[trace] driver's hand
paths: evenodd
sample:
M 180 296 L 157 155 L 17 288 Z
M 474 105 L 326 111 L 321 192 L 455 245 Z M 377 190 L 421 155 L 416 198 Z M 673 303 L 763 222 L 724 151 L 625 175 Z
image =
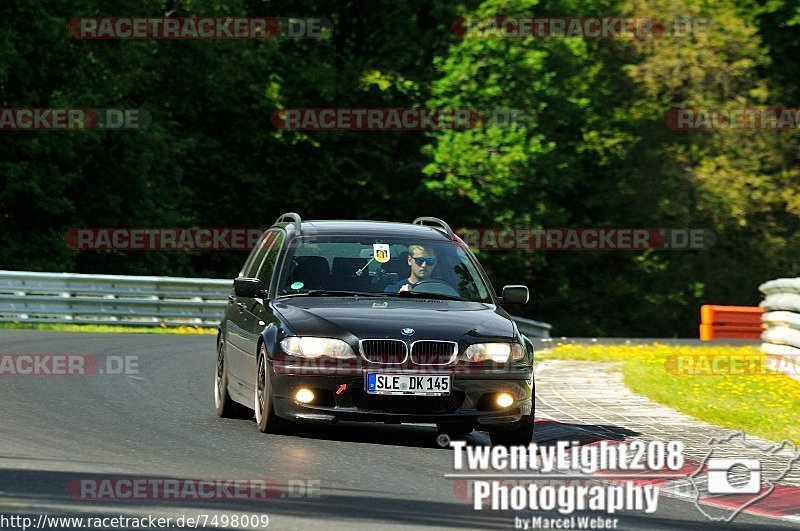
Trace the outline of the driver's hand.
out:
M 405 284 L 400 288 L 398 292 L 405 292 L 410 291 L 410 284 Z

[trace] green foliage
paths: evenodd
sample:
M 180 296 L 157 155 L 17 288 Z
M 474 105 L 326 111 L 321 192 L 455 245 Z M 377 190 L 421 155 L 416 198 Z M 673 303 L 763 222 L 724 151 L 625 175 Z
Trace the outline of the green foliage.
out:
M 558 335 L 695 335 L 701 303 L 757 304 L 759 282 L 778 276 L 798 274 L 798 134 L 781 132 L 676 132 L 665 128 L 664 115 L 672 107 L 752 107 L 785 104 L 772 84 L 786 79 L 784 66 L 775 70 L 759 34 L 759 17 L 787 11 L 780 3 L 766 11 L 727 0 L 710 5 L 702 0 L 630 0 L 608 5 L 598 2 L 583 3 L 578 11 L 570 2 L 554 2 L 532 12 L 537 16 L 551 12 L 566 17 L 597 13 L 663 20 L 669 29 L 672 21 L 706 19 L 696 32 L 649 40 L 583 41 L 572 39 L 465 39 L 452 45 L 448 54 L 435 64 L 442 74 L 434 84 L 434 103 L 439 106 L 521 107 L 533 110 L 537 117 L 521 129 L 435 133 L 428 151 L 433 161 L 425 168 L 429 190 L 446 200 L 448 216 L 470 226 L 541 227 L 704 227 L 717 232 L 718 246 L 707 252 L 538 252 L 533 255 L 486 253 L 482 257 L 497 284 L 522 280 L 535 287 L 535 317 L 555 322 Z M 487 0 L 469 16 L 528 13 L 534 5 L 523 0 L 499 2 Z M 791 41 L 774 26 L 769 31 L 787 50 Z
M 799 274 L 800 188 L 797 132 L 683 132 L 666 129 L 663 116 L 670 107 L 799 107 L 800 9 L 791 0 L 468 0 L 459 4 L 438 0 L 377 1 L 367 4 L 339 1 L 170 0 L 56 1 L 21 0 L 0 5 L 0 107 L 111 107 L 147 109 L 154 119 L 146 131 L 0 132 L 0 269 L 232 277 L 242 264 L 244 252 L 75 252 L 64 246 L 63 234 L 72 227 L 265 227 L 282 211 L 297 210 L 306 218 L 368 218 L 407 221 L 418 215 L 439 215 L 458 227 L 703 227 L 718 233 L 717 247 L 708 252 L 479 252 L 496 286 L 523 281 L 532 287 L 533 301 L 521 314 L 555 323 L 558 335 L 695 335 L 700 303 L 757 303 L 756 285 L 769 278 Z M 68 37 L 65 23 L 76 16 L 289 16 L 329 18 L 336 29 L 328 38 L 254 41 L 89 41 Z M 451 29 L 457 18 L 498 16 L 649 16 L 666 21 L 691 17 L 709 19 L 707 31 L 653 40 L 621 40 L 462 38 Z M 298 107 L 405 107 L 463 109 L 483 114 L 480 126 L 464 131 L 312 132 L 275 130 L 269 119 L 277 109 Z M 520 110 L 515 126 L 498 124 L 492 117 L 496 110 Z

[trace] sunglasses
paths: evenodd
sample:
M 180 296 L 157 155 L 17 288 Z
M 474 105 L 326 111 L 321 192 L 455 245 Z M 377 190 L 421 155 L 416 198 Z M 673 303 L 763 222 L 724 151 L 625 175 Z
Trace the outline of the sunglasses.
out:
M 418 266 L 424 265 L 422 264 L 426 263 L 430 266 L 434 266 L 437 262 L 437 259 L 432 257 L 425 258 L 423 257 L 412 257 Z

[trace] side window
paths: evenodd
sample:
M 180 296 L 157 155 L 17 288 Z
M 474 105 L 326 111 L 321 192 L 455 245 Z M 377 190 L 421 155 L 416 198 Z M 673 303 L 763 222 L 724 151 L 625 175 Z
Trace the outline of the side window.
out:
M 485 300 L 490 296 L 481 282 L 476 285 L 475 279 L 480 279 L 480 275 L 474 265 L 462 249 L 458 249 L 457 252 L 459 263 L 453 269 L 458 278 L 457 288 L 463 293 L 474 293 L 477 291 L 478 298 Z
M 259 267 L 273 240 L 276 234 L 272 231 L 266 231 L 248 258 L 240 274 L 242 276 L 250 278 L 254 278 Z
M 264 290 L 268 289 L 278 256 L 284 239 L 284 235 L 282 232 L 278 232 L 272 240 L 272 245 L 268 250 L 256 274 L 256 279 L 258 277 Z

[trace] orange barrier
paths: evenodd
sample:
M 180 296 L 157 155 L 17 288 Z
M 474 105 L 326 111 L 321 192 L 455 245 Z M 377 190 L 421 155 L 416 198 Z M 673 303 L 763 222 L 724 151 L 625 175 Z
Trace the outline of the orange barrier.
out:
M 758 340 L 766 326 L 761 323 L 761 315 L 766 311 L 759 307 L 732 306 L 702 305 L 701 311 L 700 340 L 729 339 L 743 339 Z

